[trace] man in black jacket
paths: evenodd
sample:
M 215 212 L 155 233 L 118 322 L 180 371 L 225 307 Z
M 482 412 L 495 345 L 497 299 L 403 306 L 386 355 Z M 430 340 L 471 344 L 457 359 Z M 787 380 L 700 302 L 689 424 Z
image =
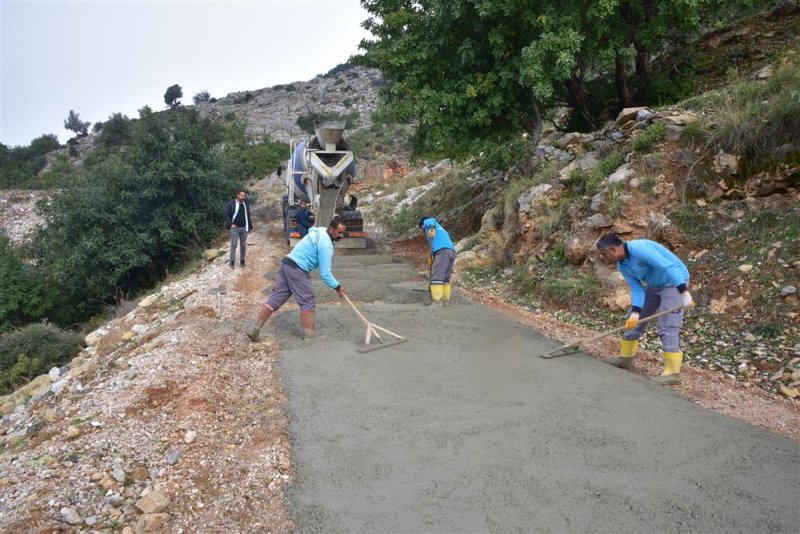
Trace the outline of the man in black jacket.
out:
M 225 215 L 225 228 L 230 230 L 231 237 L 230 246 L 230 252 L 228 264 L 232 270 L 235 264 L 237 242 L 239 243 L 240 249 L 240 267 L 245 267 L 246 243 L 248 234 L 252 229 L 252 222 L 249 205 L 246 202 L 247 196 L 247 192 L 243 190 L 238 190 L 236 198 L 227 203 Z

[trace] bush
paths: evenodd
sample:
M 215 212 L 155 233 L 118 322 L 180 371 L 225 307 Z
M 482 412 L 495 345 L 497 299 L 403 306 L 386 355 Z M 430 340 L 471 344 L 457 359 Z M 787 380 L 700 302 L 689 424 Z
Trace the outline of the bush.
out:
M 0 234 L 0 332 L 7 330 L 13 325 L 18 325 L 42 319 L 48 311 L 53 307 L 56 293 L 55 288 L 42 279 L 35 267 L 25 262 L 22 254 L 9 243 L 8 239 Z
M 790 66 L 779 70 L 765 83 L 753 82 L 734 86 L 720 105 L 718 125 L 711 138 L 714 148 L 743 156 L 743 167 L 751 172 L 773 167 L 777 163 L 800 163 L 800 145 L 797 140 L 800 133 L 800 88 L 800 66 Z M 784 146 L 789 147 L 788 151 L 778 150 Z
M 634 139 L 633 146 L 637 152 L 646 152 L 656 143 L 664 139 L 666 132 L 664 124 L 659 123 L 650 125 L 647 129 L 642 132 Z
M 45 322 L 34 324 L 0 335 L 0 394 L 7 394 L 26 380 L 47 372 L 52 366 L 60 366 L 71 360 L 82 347 L 82 338 L 79 334 L 61 329 L 51 324 Z

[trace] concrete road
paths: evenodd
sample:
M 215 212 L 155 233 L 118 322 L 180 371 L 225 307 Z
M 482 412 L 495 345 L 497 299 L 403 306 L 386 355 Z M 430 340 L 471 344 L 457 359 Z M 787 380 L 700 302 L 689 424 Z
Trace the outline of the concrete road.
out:
M 340 306 L 334 293 L 317 282 L 319 338 L 302 342 L 296 311 L 282 310 L 265 329 L 265 334 L 277 335 L 281 344 L 280 371 L 288 399 L 295 479 L 289 493 L 289 506 L 300 532 L 798 532 L 800 518 L 800 446 L 792 440 L 696 406 L 670 390 L 581 354 L 544 361 L 536 355 L 559 346 L 529 328 L 458 295 L 455 305 L 442 309 L 426 309 L 427 294 L 413 290 L 415 272 L 382 256 L 336 256 L 333 269 L 354 301 L 374 302 L 362 308 L 370 320 L 409 338 L 408 343 L 369 353 L 358 353 L 366 329 L 349 307 Z

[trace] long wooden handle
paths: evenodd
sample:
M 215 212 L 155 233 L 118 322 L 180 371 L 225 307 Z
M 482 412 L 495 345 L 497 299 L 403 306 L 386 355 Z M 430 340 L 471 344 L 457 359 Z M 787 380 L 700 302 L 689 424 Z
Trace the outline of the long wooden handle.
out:
M 580 346 L 600 339 L 626 329 L 625 326 L 622 326 L 597 335 L 562 347 L 552 352 L 557 352 L 566 349 Z M 652 315 L 639 320 L 639 324 L 642 324 L 679 310 L 684 307 L 682 305 Z
M 369 321 L 366 318 L 357 308 L 345 293 L 344 298 L 363 322 L 368 326 L 370 325 Z

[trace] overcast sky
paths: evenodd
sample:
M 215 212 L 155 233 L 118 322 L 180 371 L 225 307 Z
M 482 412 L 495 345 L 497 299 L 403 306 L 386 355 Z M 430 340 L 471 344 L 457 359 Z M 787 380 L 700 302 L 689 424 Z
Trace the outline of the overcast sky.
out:
M 148 1 L 91 0 L 34 1 L 0 0 L 0 142 L 9 146 L 26 145 L 41 134 L 56 134 L 62 143 L 74 134 L 62 127 L 70 109 L 78 112 L 82 121 L 101 122 L 118 111 L 133 118 L 145 104 L 157 111 L 165 107 L 163 96 L 168 86 L 177 83 L 183 88 L 183 104 L 192 104 L 192 96 L 203 90 L 218 98 L 236 91 L 252 90 L 295 81 L 305 81 L 325 72 L 357 53 L 359 40 L 370 36 L 360 25 L 368 16 L 357 0 Z

